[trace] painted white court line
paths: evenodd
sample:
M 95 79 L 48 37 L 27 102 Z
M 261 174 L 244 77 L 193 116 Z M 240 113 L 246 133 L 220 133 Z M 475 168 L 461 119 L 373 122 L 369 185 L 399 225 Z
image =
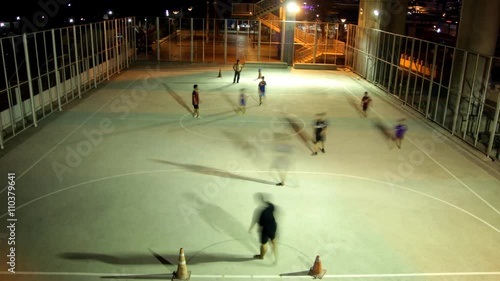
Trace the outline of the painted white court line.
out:
M 451 277 L 457 277 L 474 276 L 478 277 L 483 276 L 500 276 L 500 272 L 445 272 L 441 273 L 412 273 L 390 274 L 328 274 L 323 276 L 323 279 L 328 278 L 336 279 L 343 278 L 370 279 L 404 277 L 442 277 L 446 276 Z M 172 273 L 167 273 L 163 272 L 157 273 L 145 273 L 141 274 L 135 273 L 108 273 L 86 272 L 30 272 L 22 271 L 14 274 L 9 272 L 0 272 L 0 275 L 22 275 L 45 276 L 70 276 L 113 277 L 129 277 L 134 279 L 146 276 L 157 276 L 164 275 L 165 277 L 172 276 Z M 273 275 L 236 275 L 214 274 L 205 275 L 199 274 L 192 274 L 190 278 L 198 278 L 202 279 L 217 278 L 240 279 L 311 279 L 312 277 L 307 275 L 293 276 L 281 275 L 277 274 Z
M 115 101 L 116 97 L 122 94 L 123 90 L 114 95 L 108 102 L 107 102 L 101 106 L 98 110 L 93 113 L 88 117 L 77 127 L 73 130 L 65 137 L 59 142 L 49 150 L 41 157 L 30 166 L 23 172 L 17 176 L 16 180 L 19 180 L 21 178 L 26 174 L 39 163 L 44 159 L 58 147 L 63 143 L 83 126 L 91 119 L 100 111 L 105 107 L 109 105 L 111 102 Z M 137 79 L 132 81 L 126 86 L 127 90 L 131 85 L 137 81 L 139 80 Z M 7 186 L 0 190 L 0 194 L 2 194 L 9 187 Z
M 479 199 L 482 201 L 489 207 L 498 214 L 500 215 L 500 211 L 498 210 L 493 206 L 486 200 L 460 179 L 448 169 L 429 154 L 408 137 L 404 137 L 420 150 L 435 163 L 451 176 L 456 180 L 463 186 Z M 356 98 L 358 98 L 357 96 L 348 89 L 344 86 L 343 86 L 346 91 L 350 94 Z M 385 118 L 372 109 L 373 112 L 379 117 L 385 121 L 387 121 Z
M 290 171 L 289 174 L 301 174 L 318 175 L 335 176 L 363 180 L 383 184 L 402 189 L 424 196 L 447 205 L 477 220 L 500 234 L 500 230 L 491 224 L 477 216 L 451 203 L 431 195 L 406 187 L 391 183 L 359 176 L 333 173 L 319 172 L 312 172 Z M 18 206 L 15 210 L 19 210 L 33 203 L 48 197 L 73 188 L 82 186 L 93 183 L 112 179 L 121 177 L 139 175 L 158 173 L 187 172 L 185 169 L 173 169 L 171 170 L 163 170 L 141 171 L 110 176 L 92 180 L 73 185 L 54 191 L 29 201 Z M 260 173 L 262 174 L 270 172 L 266 170 L 261 171 L 238 171 L 238 173 Z M 1 219 L 9 213 L 5 213 L 0 216 Z M 221 169 L 220 171 L 225 171 Z

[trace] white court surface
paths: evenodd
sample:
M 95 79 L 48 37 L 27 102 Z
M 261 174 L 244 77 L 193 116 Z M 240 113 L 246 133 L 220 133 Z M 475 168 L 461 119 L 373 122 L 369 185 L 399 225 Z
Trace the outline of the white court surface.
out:
M 192 280 L 311 279 L 305 274 L 318 254 L 327 273 L 324 279 L 347 280 L 455 280 L 459 281 L 500 280 L 500 184 L 497 167 L 459 145 L 440 129 L 348 71 L 327 71 L 262 69 L 267 82 L 267 98 L 261 108 L 257 101 L 257 69 L 245 68 L 239 84 L 233 84 L 230 66 L 224 68 L 219 79 L 217 66 L 157 64 L 137 64 L 98 87 L 7 144 L 0 160 L 3 181 L 2 185 L 0 280 L 96 280 L 111 279 L 168 280 L 177 266 L 179 249 L 184 248 Z M 251 259 L 259 250 L 258 232 L 247 233 L 256 204 L 253 194 L 266 193 L 278 208 L 278 262 L 274 265 L 271 250 L 263 261 Z M 7 181 L 7 172 L 16 173 L 15 275 L 7 271 L 8 240 Z M 329 124 L 325 152 L 311 157 L 312 124 L 315 113 L 326 112 Z M 409 128 L 401 149 L 390 144 L 377 124 L 392 126 L 403 116 Z M 200 120 L 190 116 L 192 84 L 199 84 L 201 99 Z M 356 108 L 365 90 L 371 94 L 374 106 L 367 118 L 361 118 Z M 249 99 L 246 114 L 235 114 L 240 88 L 245 88 Z M 286 186 L 277 187 L 278 173 L 272 169 L 277 166 L 288 168 Z M 276 150 L 277 144 L 286 144 L 293 149 L 288 154 Z

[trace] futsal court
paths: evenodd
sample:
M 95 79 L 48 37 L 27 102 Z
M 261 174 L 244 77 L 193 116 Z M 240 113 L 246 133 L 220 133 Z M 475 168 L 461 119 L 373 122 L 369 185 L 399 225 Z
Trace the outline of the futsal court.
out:
M 443 280 L 466 281 L 500 281 L 500 167 L 413 111 L 346 69 L 331 71 L 261 68 L 267 84 L 264 106 L 258 106 L 258 68 L 244 68 L 239 83 L 232 84 L 233 72 L 230 65 L 223 67 L 218 78 L 219 66 L 174 64 L 138 63 L 42 121 L 35 127 L 7 143 L 0 160 L 5 186 L 8 172 L 15 173 L 15 275 L 8 272 L 9 237 L 6 188 L 2 190 L 0 280 L 47 281 L 120 279 L 169 280 L 178 266 L 179 250 L 183 247 L 191 280 L 238 280 L 313 279 L 306 274 L 318 255 L 327 274 L 322 279 L 347 280 L 428 281 Z M 262 192 L 277 208 L 278 235 L 277 262 L 270 249 L 264 260 L 252 259 L 259 250 L 258 231 L 248 232 L 253 213 L 258 206 L 253 197 Z M 324 111 L 328 123 L 325 152 L 311 157 L 314 117 Z M 406 118 L 408 130 L 400 150 L 388 137 L 397 121 Z M 191 93 L 194 84 L 199 85 L 201 120 L 192 117 Z M 366 90 L 374 100 L 366 118 L 360 112 L 360 100 Z M 247 94 L 246 114 L 237 114 L 240 88 Z M 278 186 L 280 172 L 286 175 L 285 186 Z

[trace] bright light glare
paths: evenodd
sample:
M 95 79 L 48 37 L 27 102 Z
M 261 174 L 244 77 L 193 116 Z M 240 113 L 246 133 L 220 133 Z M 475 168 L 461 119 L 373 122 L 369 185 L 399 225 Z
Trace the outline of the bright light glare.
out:
M 379 16 L 379 11 L 378 10 L 374 10 L 374 14 L 375 16 Z
M 294 2 L 290 2 L 289 4 L 288 2 L 287 9 L 288 11 L 294 13 L 296 13 L 300 11 L 300 7 Z

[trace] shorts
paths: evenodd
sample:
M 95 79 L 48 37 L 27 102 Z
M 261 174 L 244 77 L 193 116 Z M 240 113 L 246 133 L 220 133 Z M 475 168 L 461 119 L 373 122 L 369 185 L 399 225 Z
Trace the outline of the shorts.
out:
M 199 105 L 195 105 L 193 104 L 194 109 L 199 109 Z
M 268 230 L 264 231 L 264 229 L 261 234 L 260 240 L 261 244 L 265 244 L 270 240 L 274 240 L 276 236 L 276 231 L 274 230 Z
M 316 136 L 315 140 L 316 139 L 315 143 L 321 142 L 325 142 L 325 137 L 322 135 L 316 135 Z
M 368 105 L 363 105 L 362 108 L 363 111 L 367 111 Z
M 259 95 L 261 97 L 265 97 L 265 92 L 260 92 Z

